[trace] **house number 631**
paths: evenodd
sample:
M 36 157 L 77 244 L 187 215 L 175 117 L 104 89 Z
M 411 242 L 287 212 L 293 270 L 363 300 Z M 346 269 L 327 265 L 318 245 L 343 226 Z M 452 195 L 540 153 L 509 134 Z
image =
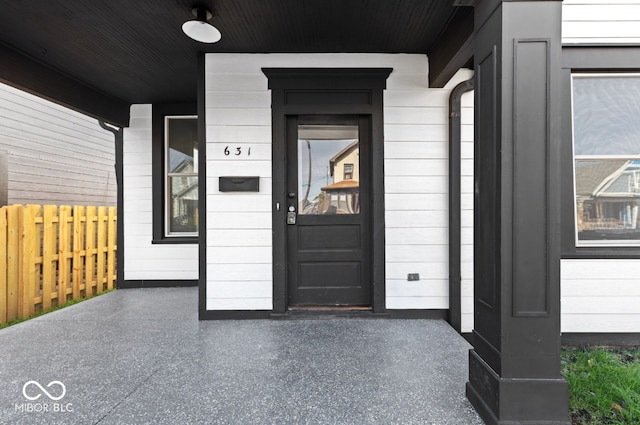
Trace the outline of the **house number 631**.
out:
M 250 147 L 246 149 L 246 151 L 241 147 L 232 147 L 226 146 L 224 149 L 224 155 L 227 156 L 231 155 L 235 156 L 239 156 L 243 155 L 250 156 L 251 152 L 251 148 Z

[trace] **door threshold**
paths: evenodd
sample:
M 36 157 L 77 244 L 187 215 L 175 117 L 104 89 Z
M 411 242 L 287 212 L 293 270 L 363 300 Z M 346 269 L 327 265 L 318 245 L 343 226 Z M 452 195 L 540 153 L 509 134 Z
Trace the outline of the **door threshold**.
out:
M 371 306 L 341 306 L 292 306 L 288 307 L 288 311 L 305 311 L 309 312 L 316 311 L 320 311 L 324 312 L 329 311 L 337 312 L 344 311 L 370 311 L 372 310 Z
M 271 319 L 309 319 L 314 320 L 344 318 L 386 318 L 390 317 L 390 313 L 373 313 L 371 306 L 292 306 L 284 313 L 277 313 L 271 314 Z

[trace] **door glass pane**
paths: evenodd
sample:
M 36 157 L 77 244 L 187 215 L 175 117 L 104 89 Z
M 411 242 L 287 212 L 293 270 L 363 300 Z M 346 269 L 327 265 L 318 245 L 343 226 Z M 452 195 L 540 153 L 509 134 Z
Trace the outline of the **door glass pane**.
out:
M 359 180 L 360 163 L 359 158 L 359 138 L 357 125 L 305 125 L 298 125 L 298 214 L 307 215 L 346 214 L 360 214 Z

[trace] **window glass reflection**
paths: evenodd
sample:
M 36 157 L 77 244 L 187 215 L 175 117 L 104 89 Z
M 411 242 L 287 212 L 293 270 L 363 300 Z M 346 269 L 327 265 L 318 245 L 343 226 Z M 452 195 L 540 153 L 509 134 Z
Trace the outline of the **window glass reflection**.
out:
M 640 75 L 592 75 L 573 75 L 572 85 L 574 153 L 575 159 L 575 204 L 577 239 L 578 245 L 627 245 L 640 243 L 640 223 L 638 215 L 640 203 L 640 118 Z
M 299 125 L 298 130 L 298 214 L 307 215 L 342 214 L 359 214 L 360 210 L 359 181 L 359 150 L 358 127 L 354 125 Z
M 573 76 L 573 103 L 574 147 L 576 156 L 589 155 L 640 155 L 640 76 L 616 76 L 612 74 L 608 76 Z
M 196 236 L 198 231 L 198 154 L 197 117 L 187 116 L 167 116 L 165 120 L 166 154 L 166 204 L 167 210 L 165 214 L 166 220 L 166 236 Z

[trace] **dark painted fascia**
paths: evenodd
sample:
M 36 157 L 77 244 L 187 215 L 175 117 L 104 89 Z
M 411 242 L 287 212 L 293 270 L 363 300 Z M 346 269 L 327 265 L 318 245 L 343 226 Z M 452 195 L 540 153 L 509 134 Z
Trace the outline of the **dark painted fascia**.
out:
M 444 87 L 457 71 L 470 62 L 473 57 L 474 11 L 473 8 L 467 7 L 459 7 L 453 18 L 427 55 L 429 60 L 429 86 L 435 88 L 440 88 Z
M 22 53 L 0 42 L 0 81 L 14 87 L 87 115 L 120 127 L 129 127 L 130 103 L 112 97 L 63 74 Z

